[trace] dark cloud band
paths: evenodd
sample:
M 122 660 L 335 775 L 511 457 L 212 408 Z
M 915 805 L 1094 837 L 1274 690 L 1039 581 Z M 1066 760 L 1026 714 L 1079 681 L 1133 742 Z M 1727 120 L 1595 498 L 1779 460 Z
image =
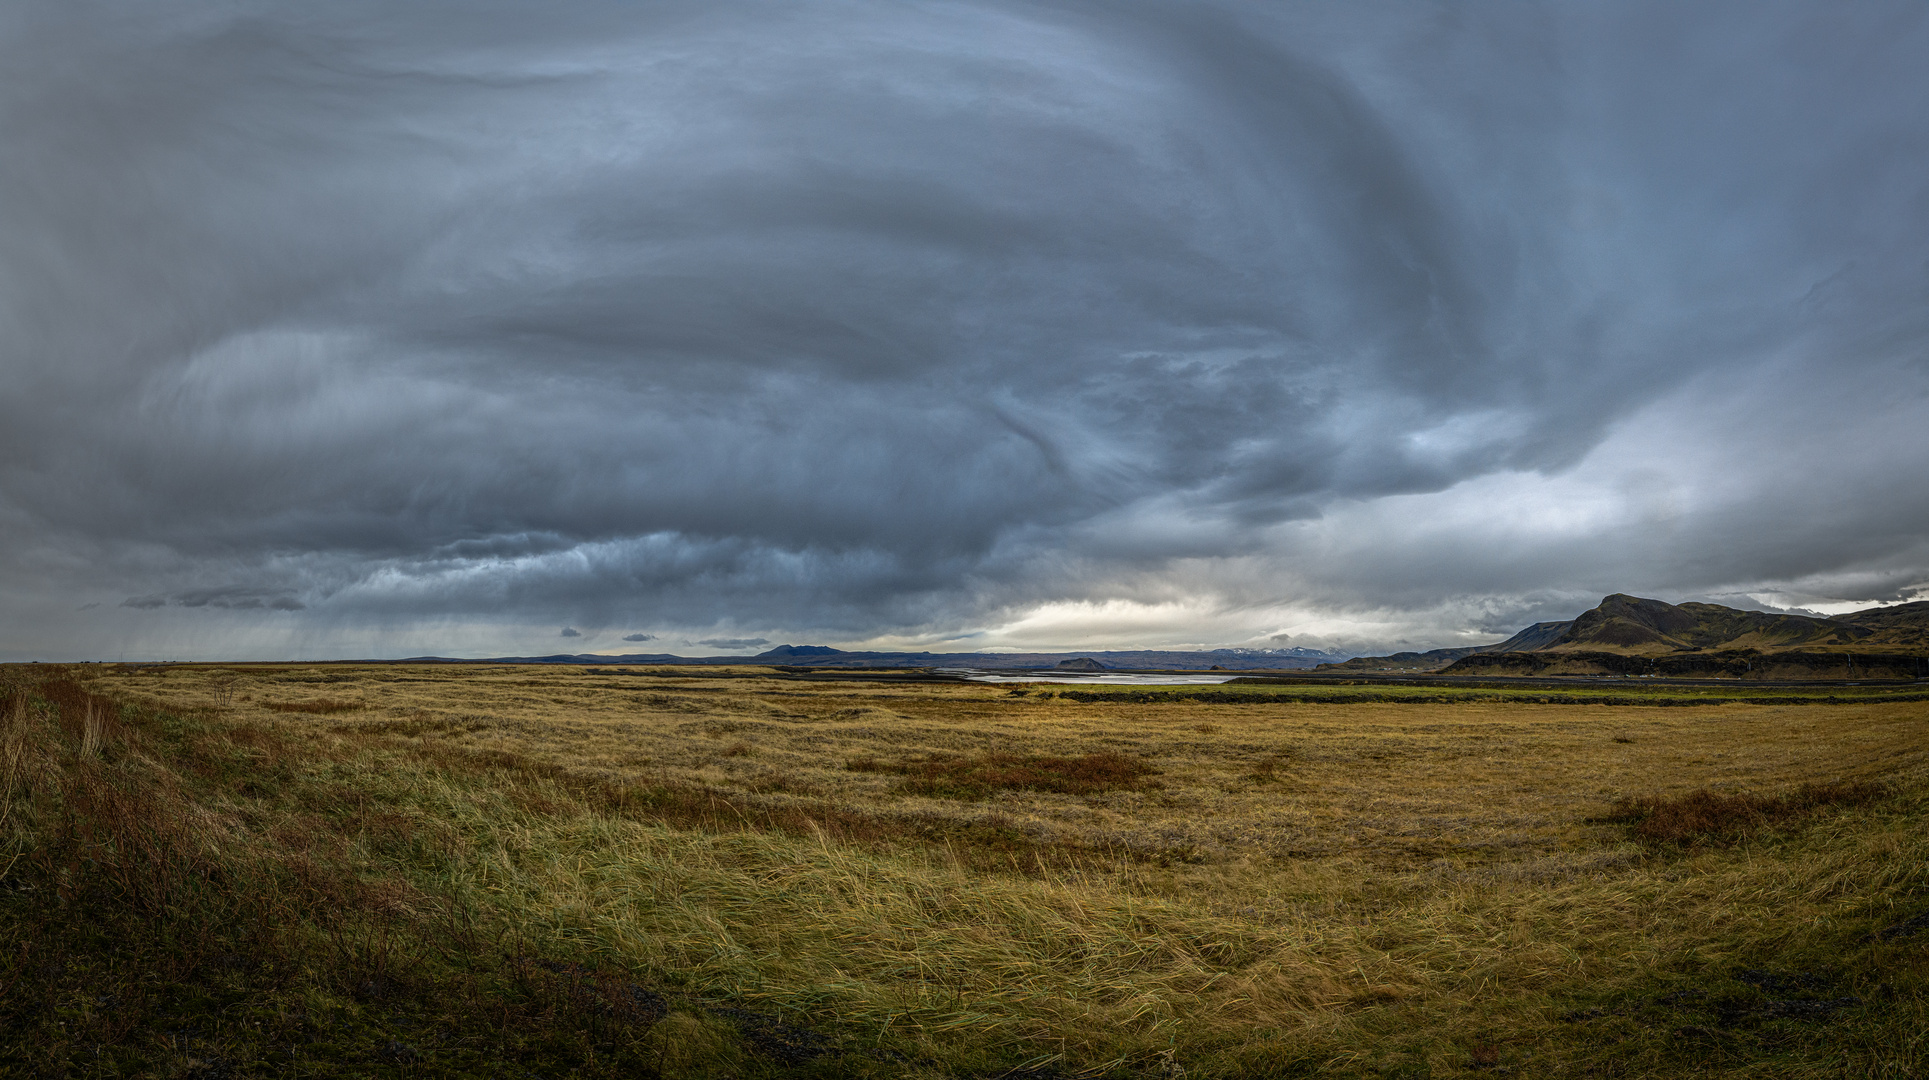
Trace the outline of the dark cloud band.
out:
M 547 5 L 173 5 L 133 14 L 71 3 L 15 5 L 0 26 L 0 200 L 11 222 L 1 243 L 0 586 L 17 612 L 64 593 L 63 616 L 36 625 L 81 650 L 179 632 L 180 618 L 219 618 L 230 643 L 269 621 L 318 643 L 459 626 L 514 653 L 519 630 L 741 642 L 976 634 L 1063 604 L 1192 604 L 1170 632 L 1212 642 L 1284 632 L 1282 611 L 1433 632 L 1617 589 L 1899 590 L 1929 580 L 1920 416 L 1929 340 L 1926 17 L 1913 6 L 1400 10 L 1188 4 Z M 1809 417 L 1869 418 L 1815 388 L 1847 382 L 1885 397 L 1869 441 L 1798 438 L 1813 452 L 1767 482 L 1757 472 Z M 1583 499 L 1604 517 L 1588 535 L 1530 513 L 1507 561 L 1466 499 Z M 1647 462 L 1623 433 L 1680 415 L 1665 461 Z M 1739 503 L 1688 477 L 1700 462 L 1772 502 Z M 1842 472 L 1872 467 L 1897 480 L 1844 505 Z M 1841 527 L 1760 533 L 1826 504 Z M 1602 578 L 1626 551 L 1649 585 Z

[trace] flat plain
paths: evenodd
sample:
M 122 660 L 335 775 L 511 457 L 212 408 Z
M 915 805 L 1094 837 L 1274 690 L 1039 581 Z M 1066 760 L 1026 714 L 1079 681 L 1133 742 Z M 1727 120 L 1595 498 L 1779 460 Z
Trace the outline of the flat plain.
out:
M 242 935 L 281 959 L 278 976 L 236 983 L 199 1061 L 300 1063 L 315 1074 L 496 1075 L 489 1061 L 541 1061 L 544 1074 L 988 1076 L 1588 1075 L 1913 1076 L 1923 1071 L 1929 899 L 1929 705 L 1877 687 L 1813 704 L 1643 687 L 1655 704 L 1600 705 L 1552 692 L 1530 703 L 1471 692 L 1402 697 L 1375 690 L 1117 694 L 970 684 L 797 681 L 763 669 L 448 665 L 184 665 L 68 668 L 56 693 L 16 668 L 11 745 L 68 738 L 23 776 L 125 763 L 169 771 L 194 850 L 250 851 L 256 890 L 298 897 L 289 881 L 371 914 L 348 930 L 297 898 Z M 57 879 L 54 806 L 16 784 L 8 855 Z M 507 1043 L 462 1019 L 500 1005 L 558 1038 Z M 189 1056 L 129 1048 L 118 1074 L 187 1075 Z M 86 758 L 87 723 L 66 713 L 112 707 L 118 719 Z M 53 991 L 12 1014 L 35 1023 L 73 1006 Z M 36 1065 L 84 1050 L 86 1039 L 48 1037 Z M 438 1018 L 422 998 L 469 1003 Z M 223 936 L 209 955 L 247 952 Z

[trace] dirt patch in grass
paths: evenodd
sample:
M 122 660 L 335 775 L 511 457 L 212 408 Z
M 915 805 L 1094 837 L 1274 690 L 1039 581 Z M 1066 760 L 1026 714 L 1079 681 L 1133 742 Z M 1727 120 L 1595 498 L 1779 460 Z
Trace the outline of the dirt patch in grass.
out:
M 1612 819 L 1628 823 L 1635 838 L 1650 842 L 1687 845 L 1735 843 L 1770 828 L 1793 824 L 1825 807 L 1866 805 L 1886 794 L 1882 785 L 1864 782 L 1807 784 L 1786 795 L 1770 796 L 1749 793 L 1725 794 L 1703 789 L 1678 796 L 1624 797 L 1617 802 Z
M 1125 789 L 1140 789 L 1156 785 L 1150 779 L 1157 771 L 1142 761 L 1112 750 L 1073 756 L 1022 755 L 1003 752 L 989 752 L 973 756 L 945 755 L 898 763 L 884 763 L 871 759 L 855 759 L 847 766 L 854 771 L 896 773 L 903 777 L 897 789 L 905 794 L 978 801 L 1000 791 L 1027 791 L 1082 795 Z

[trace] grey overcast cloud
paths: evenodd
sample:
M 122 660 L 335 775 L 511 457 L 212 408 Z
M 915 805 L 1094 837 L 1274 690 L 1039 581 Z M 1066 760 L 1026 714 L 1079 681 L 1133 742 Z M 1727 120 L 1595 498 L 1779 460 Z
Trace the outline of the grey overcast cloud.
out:
M 12 659 L 314 658 L 758 649 L 775 642 L 941 650 L 1302 645 L 1352 651 L 1473 644 L 1590 607 L 1607 591 L 1829 613 L 1926 594 L 1929 550 L 1929 6 L 1893 3 L 608 2 L 13 2 L 0 13 L 0 654 Z

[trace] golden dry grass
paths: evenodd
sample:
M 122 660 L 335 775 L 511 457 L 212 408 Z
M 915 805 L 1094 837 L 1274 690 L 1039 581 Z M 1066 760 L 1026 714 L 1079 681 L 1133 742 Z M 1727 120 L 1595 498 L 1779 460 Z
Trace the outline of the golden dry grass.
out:
M 714 676 L 753 672 L 739 668 L 682 678 L 599 675 L 592 669 L 527 667 L 355 668 L 242 668 L 234 715 L 268 720 L 272 710 L 340 714 L 317 730 L 383 733 L 465 750 L 507 752 L 615 784 L 692 784 L 757 803 L 831 805 L 877 814 L 997 822 L 1043 842 L 1117 848 L 1191 862 L 1341 859 L 1381 865 L 1475 867 L 1541 859 L 1619 834 L 1598 819 L 1619 799 L 1683 794 L 1700 788 L 1756 793 L 1921 770 L 1929 757 L 1921 735 L 1925 705 L 1736 706 L 1696 709 L 1592 706 L 1091 704 L 1010 694 L 1003 686 L 810 684 Z M 904 765 L 988 753 L 1025 757 L 1120 754 L 1156 769 L 1152 783 L 1087 795 L 1005 789 L 983 799 L 919 798 L 901 780 Z M 158 704 L 212 708 L 218 671 L 187 669 L 125 680 Z
M 234 667 L 97 678 L 115 694 L 178 710 L 204 710 L 309 746 L 364 791 L 390 793 L 463 855 L 438 885 L 492 906 L 533 938 L 560 939 L 682 993 L 765 1005 L 911 1048 L 904 1074 L 954 1075 L 974 1059 L 1086 1075 L 1294 1075 L 1311 1072 L 1514 1069 L 1541 1076 L 1601 1068 L 1637 1076 L 1727 1066 L 1756 1075 L 1913 1075 L 1926 1064 L 1921 1041 L 1895 1037 L 1923 1016 L 1919 960 L 1867 933 L 1921 907 L 1929 893 L 1929 848 L 1920 816 L 1929 769 L 1928 708 L 1919 703 L 1665 708 L 1547 705 L 1081 703 L 978 686 L 784 682 L 730 669 L 647 676 L 549 667 Z M 1616 802 L 1713 794 L 1778 800 L 1812 784 L 1874 784 L 1887 794 L 1858 806 L 1825 806 L 1748 845 L 1655 850 L 1615 819 Z M 1652 1003 L 1662 988 L 1721 984 L 1755 969 L 1796 970 L 1858 998 L 1859 1021 L 1785 1021 L 1753 1005 L 1745 1054 L 1730 1027 Z M 1070 787 L 1028 781 L 922 786 L 905 782 L 962 761 L 1036 770 L 1101 759 L 1137 763 L 1125 782 Z M 1830 964 L 1846 941 L 1865 940 L 1868 958 Z M 1600 1019 L 1572 1019 L 1574 1008 L 1598 1000 Z

